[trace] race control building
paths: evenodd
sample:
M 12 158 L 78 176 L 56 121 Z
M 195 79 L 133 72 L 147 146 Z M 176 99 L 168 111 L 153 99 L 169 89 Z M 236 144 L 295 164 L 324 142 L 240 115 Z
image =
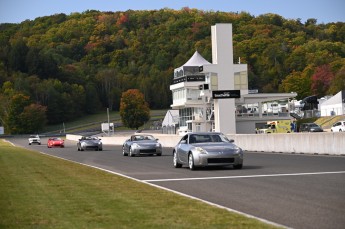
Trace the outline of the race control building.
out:
M 196 51 L 192 57 L 183 65 L 174 70 L 173 84 L 169 87 L 172 92 L 173 102 L 171 106 L 172 110 L 178 110 L 178 125 L 175 118 L 176 134 L 183 134 L 187 132 L 207 132 L 211 131 L 222 132 L 225 134 L 248 133 L 255 133 L 255 129 L 267 122 L 271 120 L 290 119 L 289 110 L 289 106 L 283 109 L 283 105 L 277 110 L 272 109 L 272 104 L 288 104 L 288 100 L 297 96 L 296 93 L 261 94 L 257 93 L 253 94 L 249 93 L 248 86 L 248 77 L 247 64 L 234 64 L 233 55 L 232 28 L 232 24 L 217 24 L 211 27 L 212 47 L 212 63 L 208 62 Z

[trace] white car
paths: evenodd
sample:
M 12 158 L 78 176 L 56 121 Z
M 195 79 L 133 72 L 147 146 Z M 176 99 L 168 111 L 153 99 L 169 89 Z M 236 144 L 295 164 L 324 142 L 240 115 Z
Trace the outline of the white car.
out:
M 345 120 L 341 120 L 343 121 L 339 121 L 333 124 L 331 128 L 331 131 L 334 132 L 341 132 L 345 131 Z
M 29 145 L 34 144 L 36 144 L 41 145 L 41 141 L 39 135 L 31 135 L 28 140 L 29 141 Z

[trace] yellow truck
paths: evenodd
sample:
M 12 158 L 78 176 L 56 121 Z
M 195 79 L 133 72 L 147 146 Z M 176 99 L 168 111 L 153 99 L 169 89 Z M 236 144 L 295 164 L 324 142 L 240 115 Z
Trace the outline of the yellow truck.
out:
M 291 120 L 278 120 L 276 121 L 268 121 L 264 128 L 258 130 L 257 133 L 261 134 L 276 133 L 291 133 Z

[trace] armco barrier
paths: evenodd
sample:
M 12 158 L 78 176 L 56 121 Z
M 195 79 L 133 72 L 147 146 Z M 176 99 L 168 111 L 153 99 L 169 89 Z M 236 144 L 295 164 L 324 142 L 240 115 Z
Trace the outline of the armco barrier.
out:
M 267 152 L 297 153 L 314 154 L 345 155 L 345 133 L 301 133 L 279 134 L 249 134 L 227 135 L 229 139 L 234 139 L 236 144 L 244 150 L 248 151 Z M 174 147 L 181 138 L 181 136 L 175 135 L 153 134 L 164 147 Z M 108 137 L 101 137 L 103 144 L 122 145 L 125 140 L 129 138 L 130 135 L 115 135 Z M 71 135 L 67 134 L 66 139 L 77 141 L 82 136 L 76 135 Z

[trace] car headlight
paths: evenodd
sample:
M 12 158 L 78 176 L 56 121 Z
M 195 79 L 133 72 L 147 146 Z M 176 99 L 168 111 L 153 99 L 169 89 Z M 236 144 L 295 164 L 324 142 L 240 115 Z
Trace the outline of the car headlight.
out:
M 136 143 L 133 143 L 132 147 L 136 148 L 140 148 L 140 145 Z
M 102 145 L 102 142 L 98 142 L 98 145 Z
M 156 143 L 156 147 L 160 148 L 161 146 L 161 144 L 160 143 Z
M 200 147 L 196 147 L 195 150 L 201 154 L 206 154 L 207 152 L 207 151 Z
M 240 147 L 236 147 L 235 150 L 234 154 L 235 154 L 240 156 L 240 158 L 243 158 L 243 151 Z

